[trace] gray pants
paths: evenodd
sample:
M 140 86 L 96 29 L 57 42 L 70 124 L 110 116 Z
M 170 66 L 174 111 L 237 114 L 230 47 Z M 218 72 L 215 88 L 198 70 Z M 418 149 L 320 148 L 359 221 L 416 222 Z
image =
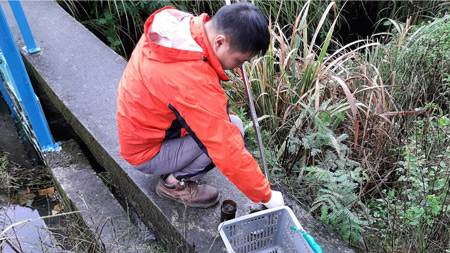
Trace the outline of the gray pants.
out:
M 190 135 L 186 135 L 186 136 L 179 138 L 164 141 L 158 154 L 153 157 L 152 159 L 145 163 L 136 167 L 136 169 L 144 173 L 157 175 L 168 174 L 173 174 L 175 178 L 179 180 L 184 179 L 197 180 L 202 178 L 212 167 L 212 161 L 199 147 L 195 141 Z M 242 136 L 244 136 L 243 124 L 239 117 L 230 114 L 230 119 L 232 123 L 238 126 Z

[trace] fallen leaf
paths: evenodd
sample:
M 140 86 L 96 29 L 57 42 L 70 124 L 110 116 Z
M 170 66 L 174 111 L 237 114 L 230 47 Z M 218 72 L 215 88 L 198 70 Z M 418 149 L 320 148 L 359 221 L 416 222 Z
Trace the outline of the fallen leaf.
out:
M 28 201 L 29 200 L 33 199 L 37 196 L 35 194 L 31 193 L 26 193 L 24 194 L 19 194 L 15 195 L 15 196 L 12 201 L 13 204 L 17 204 L 22 206 L 25 205 Z
M 50 187 L 50 188 L 39 190 L 38 189 L 38 194 L 41 196 L 46 195 L 50 195 L 54 193 L 54 187 Z
M 64 210 L 64 206 L 60 205 L 61 204 L 56 204 L 53 209 L 55 211 L 59 211 Z

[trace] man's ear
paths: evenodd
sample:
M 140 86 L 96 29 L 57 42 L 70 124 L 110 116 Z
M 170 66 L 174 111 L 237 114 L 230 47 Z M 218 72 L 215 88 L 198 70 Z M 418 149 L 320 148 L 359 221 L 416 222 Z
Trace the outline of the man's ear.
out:
M 215 53 L 216 52 L 223 46 L 227 43 L 228 43 L 227 37 L 226 36 L 222 34 L 218 34 L 214 39 L 213 49 Z

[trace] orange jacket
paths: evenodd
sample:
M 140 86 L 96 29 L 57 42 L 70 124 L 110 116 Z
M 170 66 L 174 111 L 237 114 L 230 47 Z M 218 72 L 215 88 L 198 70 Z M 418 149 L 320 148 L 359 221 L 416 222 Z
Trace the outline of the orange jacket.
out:
M 190 28 L 191 36 L 204 52 L 183 50 L 162 46 L 149 39 L 149 28 L 158 13 L 180 12 L 168 6 L 156 12 L 149 17 L 145 24 L 144 34 L 139 41 L 136 46 L 121 79 L 117 94 L 118 109 L 117 116 L 121 156 L 131 164 L 136 166 L 145 163 L 158 153 L 164 140 L 183 136 L 189 134 L 196 140 L 202 150 L 210 157 L 217 168 L 249 198 L 255 202 L 269 202 L 271 195 L 270 185 L 263 175 L 257 163 L 252 156 L 246 149 L 238 127 L 230 122 L 227 107 L 227 98 L 220 84 L 220 80 L 229 80 L 210 46 L 204 28 L 204 23 L 210 19 L 206 13 L 196 17 L 190 16 Z

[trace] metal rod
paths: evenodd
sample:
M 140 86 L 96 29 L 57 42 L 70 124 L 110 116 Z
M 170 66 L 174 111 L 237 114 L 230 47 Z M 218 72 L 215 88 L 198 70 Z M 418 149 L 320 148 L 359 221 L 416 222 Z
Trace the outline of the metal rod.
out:
M 29 25 L 24 12 L 21 4 L 20 1 L 14 0 L 9 0 L 9 3 L 15 17 L 16 21 L 18 25 L 23 38 L 26 45 L 26 49 L 30 54 L 39 52 L 41 50 L 40 49 L 36 44 Z
M 265 150 L 263 144 L 259 127 L 258 119 L 257 118 L 255 109 L 251 92 L 250 82 L 249 84 L 248 80 L 247 75 L 245 67 L 245 63 L 244 63 L 241 68 L 245 89 L 249 103 L 250 110 L 251 114 L 251 117 L 256 134 L 261 156 L 261 161 L 263 165 L 265 177 L 269 182 L 269 177 L 267 165 L 265 155 Z

